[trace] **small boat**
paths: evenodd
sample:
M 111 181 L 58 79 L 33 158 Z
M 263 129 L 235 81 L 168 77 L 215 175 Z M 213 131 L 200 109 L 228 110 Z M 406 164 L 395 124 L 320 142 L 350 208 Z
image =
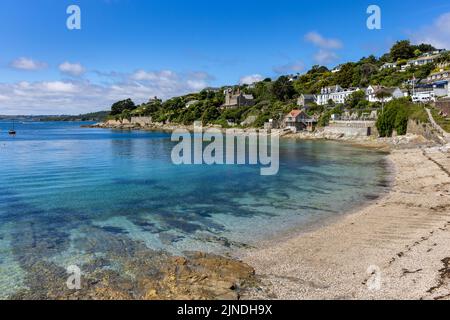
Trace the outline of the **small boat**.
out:
M 14 122 L 13 120 L 13 125 L 12 129 L 9 130 L 9 135 L 14 136 L 16 135 L 16 132 L 14 126 Z

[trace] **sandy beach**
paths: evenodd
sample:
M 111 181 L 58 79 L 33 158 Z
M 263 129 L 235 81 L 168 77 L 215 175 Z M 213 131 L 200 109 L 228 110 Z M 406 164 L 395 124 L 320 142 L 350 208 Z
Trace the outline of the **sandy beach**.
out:
M 392 189 L 385 197 L 353 214 L 346 215 L 337 222 L 306 234 L 297 235 L 287 239 L 271 241 L 271 245 L 245 252 L 241 259 L 256 269 L 256 275 L 264 282 L 262 287 L 248 292 L 242 298 L 247 299 L 261 298 L 266 299 L 450 299 L 450 154 L 446 148 L 410 148 L 394 150 L 388 157 L 395 167 L 395 178 Z

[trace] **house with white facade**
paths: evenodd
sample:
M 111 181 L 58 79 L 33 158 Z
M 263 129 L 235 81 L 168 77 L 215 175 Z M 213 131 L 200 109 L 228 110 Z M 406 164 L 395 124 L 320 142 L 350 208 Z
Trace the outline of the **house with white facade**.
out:
M 411 67 L 411 65 L 407 64 L 405 64 L 400 67 L 400 72 L 406 72 L 407 69 Z
M 427 64 L 432 63 L 438 58 L 440 57 L 440 54 L 426 54 L 416 59 L 410 60 L 409 60 L 407 64 L 409 66 L 422 66 Z
M 397 68 L 397 63 L 387 63 L 383 64 L 380 68 L 382 70 L 389 69 L 393 69 Z
M 450 80 L 450 70 L 446 70 L 442 69 L 438 72 L 432 73 L 427 79 L 429 83 L 437 81 Z
M 366 90 L 366 99 L 370 102 L 374 103 L 377 102 L 388 102 L 394 99 L 398 99 L 407 96 L 407 93 L 401 90 L 401 89 L 397 87 L 387 88 L 382 86 L 370 85 Z M 376 96 L 381 92 L 385 92 L 388 96 L 382 100 Z
M 186 109 L 189 108 L 194 105 L 200 102 L 198 101 L 200 100 L 192 100 L 188 102 L 187 102 L 185 106 Z
M 448 81 L 440 81 L 429 84 L 421 85 L 414 89 L 414 92 L 412 96 L 412 100 L 417 103 L 424 102 L 434 102 L 441 98 L 445 97 L 449 95 L 449 88 Z
M 340 66 L 337 66 L 333 69 L 330 71 L 333 73 L 337 73 L 341 71 L 342 65 L 338 65 Z
M 341 104 L 345 103 L 346 99 L 355 92 L 361 90 L 360 88 L 351 88 L 345 89 L 338 85 L 335 86 L 327 87 L 321 89 L 321 94 L 317 95 L 316 102 L 319 105 L 326 105 L 331 100 L 336 104 Z

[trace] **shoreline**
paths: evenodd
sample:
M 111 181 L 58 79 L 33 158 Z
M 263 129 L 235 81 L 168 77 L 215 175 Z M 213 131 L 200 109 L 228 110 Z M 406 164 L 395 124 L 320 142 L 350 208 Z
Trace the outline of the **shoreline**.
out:
M 450 270 L 446 262 L 450 259 L 450 249 L 448 245 L 450 237 L 450 176 L 447 172 L 450 168 L 450 153 L 434 148 L 422 149 L 416 148 L 395 150 L 387 157 L 394 162 L 396 168 L 394 185 L 388 194 L 366 206 L 339 216 L 335 221 L 308 232 L 270 240 L 261 247 L 240 253 L 239 259 L 255 268 L 257 277 L 264 283 L 259 290 L 251 290 L 244 295 L 245 299 L 450 299 Z
M 387 157 L 391 172 L 390 177 L 391 185 L 389 191 L 350 210 L 316 224 L 300 229 L 295 227 L 278 236 L 263 240 L 259 247 L 239 250 L 231 256 L 232 261 L 248 266 L 255 270 L 256 286 L 244 287 L 238 297 L 245 300 L 260 299 L 403 299 L 450 299 L 450 207 L 450 146 L 439 147 L 419 135 L 410 134 L 389 139 L 380 139 L 361 137 L 324 136 L 316 133 L 282 135 L 282 139 L 307 140 L 329 140 L 389 152 Z M 163 131 L 160 127 L 150 131 Z
M 275 244 L 280 244 L 294 238 L 299 237 L 315 232 L 319 231 L 324 228 L 329 227 L 340 222 L 348 216 L 353 215 L 374 205 L 388 197 L 392 190 L 394 185 L 396 175 L 397 175 L 395 164 L 389 158 L 389 154 L 385 155 L 386 167 L 386 177 L 388 184 L 383 192 L 377 194 L 378 198 L 374 199 L 368 199 L 364 201 L 353 205 L 347 210 L 341 211 L 334 215 L 325 218 L 321 218 L 317 220 L 301 226 L 294 226 L 288 229 L 283 230 L 282 234 L 267 237 L 259 241 L 260 245 L 255 248 L 256 250 L 265 248 L 263 246 L 271 246 Z M 241 260 L 250 249 L 242 249 L 239 253 L 234 256 Z M 357 147 L 366 148 L 379 150 L 378 147 L 363 146 L 357 145 Z M 339 140 L 335 142 L 342 143 Z
M 327 133 L 320 129 L 313 132 L 303 132 L 293 133 L 280 129 L 273 129 L 268 134 L 277 135 L 282 139 L 296 140 L 298 141 L 317 140 L 334 141 L 342 143 L 348 143 L 357 146 L 374 149 L 382 151 L 389 152 L 394 149 L 409 147 L 426 146 L 430 147 L 437 144 L 420 135 L 409 133 L 403 136 L 399 136 L 391 138 L 378 138 L 371 136 L 347 136 L 331 133 Z M 118 125 L 113 125 L 106 123 L 96 123 L 96 124 L 80 126 L 84 128 L 111 129 L 111 130 L 128 131 L 132 130 L 141 131 L 170 133 L 175 130 L 180 129 L 187 129 L 190 133 L 194 131 L 194 125 L 177 125 L 179 124 L 170 125 L 156 124 L 143 126 L 139 125 L 126 125 L 122 124 Z M 237 130 L 236 134 L 246 135 L 250 132 L 261 130 L 260 128 L 224 128 L 209 125 L 203 127 L 203 131 L 210 129 L 218 129 L 224 133 L 228 130 Z

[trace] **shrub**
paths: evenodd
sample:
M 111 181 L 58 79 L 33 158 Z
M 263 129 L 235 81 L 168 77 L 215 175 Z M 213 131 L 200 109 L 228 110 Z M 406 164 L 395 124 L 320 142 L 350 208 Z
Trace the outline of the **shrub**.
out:
M 405 99 L 399 99 L 388 102 L 384 110 L 380 115 L 377 121 L 376 125 L 379 133 L 381 137 L 391 137 L 395 129 L 398 135 L 403 135 L 407 133 L 407 128 L 408 120 L 412 111 L 414 111 L 412 103 Z

